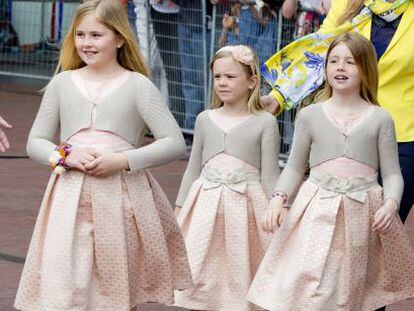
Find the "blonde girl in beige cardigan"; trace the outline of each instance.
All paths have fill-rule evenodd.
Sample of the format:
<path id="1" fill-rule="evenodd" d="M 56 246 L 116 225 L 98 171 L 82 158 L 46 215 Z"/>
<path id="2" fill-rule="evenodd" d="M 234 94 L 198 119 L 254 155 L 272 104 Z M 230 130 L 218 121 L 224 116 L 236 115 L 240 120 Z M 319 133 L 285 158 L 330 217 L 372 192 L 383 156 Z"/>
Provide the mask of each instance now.
<path id="1" fill-rule="evenodd" d="M 265 112 L 259 98 L 259 85 L 260 77 L 257 57 L 251 49 L 245 46 L 228 46 L 219 50 L 212 59 L 211 67 L 214 79 L 214 89 L 212 108 L 201 113 L 196 120 L 193 145 L 189 162 L 183 178 L 176 203 L 178 212 L 178 222 L 182 229 L 186 244 L 194 285 L 191 289 L 176 293 L 176 305 L 195 310 L 235 310 L 242 311 L 257 309 L 244 298 L 269 241 L 269 237 L 260 229 L 259 221 L 266 207 L 270 193 L 274 186 L 279 174 L 278 160 L 279 142 L 278 126 L 275 119 L 269 113 Z"/>
<path id="2" fill-rule="evenodd" d="M 414 257 L 408 237 L 398 216 L 397 212 L 403 188 L 403 183 L 399 165 L 394 123 L 389 114 L 379 106 L 376 98 L 378 83 L 378 73 L 375 52 L 370 42 L 359 34 L 349 33 L 336 38 L 328 49 L 325 66 L 327 82 L 319 103 L 313 104 L 301 110 L 297 116 L 292 150 L 286 167 L 280 177 L 262 222 L 263 229 L 268 232 L 274 232 L 280 224 L 249 291 L 249 300 L 268 310 L 326 310 L 371 311 L 384 305 L 414 296 Z M 300 185 L 299 191 L 287 215 L 284 205 Z M 310 177 L 302 184 L 308 165 L 310 169 Z M 382 187 L 378 183 L 378 173 L 381 173 Z"/>
<path id="3" fill-rule="evenodd" d="M 16 297 L 15 308 L 19 310 L 53 310 L 66 311 L 73 310 L 126 311 L 135 310 L 138 304 L 147 302 L 174 303 L 173 291 L 187 288 L 192 284 L 183 238 L 165 194 L 147 168 L 169 162 L 183 155 L 185 146 L 179 127 L 163 101 L 159 92 L 148 78 L 148 72 L 129 25 L 125 11 L 117 0 L 88 0 L 78 7 L 62 47 L 58 69 L 61 73 L 57 74 L 48 85 L 28 139 L 27 152 L 32 159 L 54 167 L 39 213 Z M 149 128 L 153 134 L 156 142 L 143 146 L 143 138 Z M 61 138 L 55 139 L 59 128 Z"/>

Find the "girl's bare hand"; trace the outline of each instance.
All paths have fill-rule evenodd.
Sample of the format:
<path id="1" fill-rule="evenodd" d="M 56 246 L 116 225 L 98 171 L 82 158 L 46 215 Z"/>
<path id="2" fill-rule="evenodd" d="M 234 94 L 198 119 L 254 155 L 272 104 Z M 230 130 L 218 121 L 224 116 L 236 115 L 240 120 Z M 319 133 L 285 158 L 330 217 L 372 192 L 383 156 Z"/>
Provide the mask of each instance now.
<path id="1" fill-rule="evenodd" d="M 392 225 L 392 224 L 395 220 L 398 207 L 397 203 L 393 200 L 392 199 L 388 199 L 382 207 L 375 213 L 374 217 L 373 230 L 381 234 L 388 232 Z"/>
<path id="2" fill-rule="evenodd" d="M 261 220 L 261 226 L 264 231 L 268 233 L 273 233 L 283 222 L 287 213 L 287 209 L 283 207 L 283 201 L 279 198 L 275 198 L 270 201 L 266 211 L 264 215 Z"/>
<path id="3" fill-rule="evenodd" d="M 109 176 L 115 173 L 129 168 L 127 157 L 122 153 L 110 153 L 101 155 L 89 163 L 85 164 L 84 167 L 86 169 L 87 173 L 96 177 L 104 177 Z"/>
<path id="4" fill-rule="evenodd" d="M 87 148 L 89 147 L 84 148 L 72 147 L 71 151 L 65 160 L 65 164 L 70 168 L 77 169 L 83 172 L 86 172 L 84 165 L 89 163 L 95 160 L 101 154 L 92 148 Z"/>

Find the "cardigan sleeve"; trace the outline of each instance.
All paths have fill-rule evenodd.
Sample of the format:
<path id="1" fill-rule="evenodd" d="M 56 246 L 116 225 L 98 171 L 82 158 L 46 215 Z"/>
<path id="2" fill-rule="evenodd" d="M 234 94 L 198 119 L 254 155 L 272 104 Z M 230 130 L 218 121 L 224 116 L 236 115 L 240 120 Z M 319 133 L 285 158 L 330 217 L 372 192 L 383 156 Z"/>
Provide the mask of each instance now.
<path id="1" fill-rule="evenodd" d="M 401 200 L 404 184 L 399 163 L 398 152 L 398 145 L 396 139 L 395 127 L 392 118 L 388 115 L 387 119 L 382 123 L 380 129 L 378 137 L 379 167 L 384 191 L 384 200 L 391 199 L 395 200 L 399 206 Z"/>
<path id="2" fill-rule="evenodd" d="M 200 116 L 198 116 L 195 123 L 194 132 L 193 143 L 189 160 L 188 164 L 182 179 L 179 191 L 177 197 L 176 202 L 176 206 L 182 206 L 185 200 L 192 185 L 199 177 L 201 173 L 202 165 L 202 156 L 203 146 L 202 133 L 200 123 Z"/>
<path id="3" fill-rule="evenodd" d="M 295 127 L 290 155 L 286 166 L 283 170 L 281 175 L 275 187 L 275 191 L 280 191 L 284 193 L 289 197 L 293 194 L 303 181 L 304 175 L 308 167 L 311 144 L 311 135 L 304 116 L 303 110 L 298 113 L 295 123 Z"/>
<path id="4" fill-rule="evenodd" d="M 140 169 L 147 168 L 164 164 L 183 156 L 185 152 L 185 143 L 180 128 L 169 110 L 167 106 L 164 102 L 160 93 L 152 83 L 148 83 L 140 86 L 140 92 L 146 90 L 147 93 L 143 100 L 137 103 L 138 110 L 147 127 L 149 128 L 155 139 L 154 143 L 135 149 L 124 151 L 128 159 L 130 170 L 135 171 Z"/>
<path id="5" fill-rule="evenodd" d="M 59 104 L 58 86 L 56 82 L 56 76 L 48 85 L 44 94 L 36 117 L 29 134 L 26 150 L 29 157 L 36 161 L 49 166 L 48 160 L 57 145 L 56 136 L 58 128 L 60 123 Z"/>
<path id="6" fill-rule="evenodd" d="M 277 122 L 273 117 L 269 116 L 270 118 L 266 120 L 267 123 L 262 134 L 261 145 L 261 166 L 260 170 L 261 174 L 261 182 L 263 186 L 267 198 L 269 198 L 271 193 L 275 186 L 280 174 L 279 161 L 280 138 L 279 133 Z"/>

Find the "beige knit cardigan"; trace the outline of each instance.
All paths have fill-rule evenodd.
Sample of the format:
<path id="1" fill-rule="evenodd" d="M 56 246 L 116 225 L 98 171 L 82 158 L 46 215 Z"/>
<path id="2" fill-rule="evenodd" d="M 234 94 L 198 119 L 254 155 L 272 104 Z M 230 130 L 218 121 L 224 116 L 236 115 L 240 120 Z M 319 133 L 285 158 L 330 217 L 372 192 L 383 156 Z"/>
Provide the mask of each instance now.
<path id="1" fill-rule="evenodd" d="M 349 133 L 345 134 L 336 127 L 325 113 L 321 104 L 313 104 L 299 111 L 295 124 L 295 128 L 291 152 L 287 164 L 278 181 L 275 190 L 285 192 L 289 197 L 293 194 L 302 181 L 307 168 L 311 168 L 323 162 L 343 156 L 362 163 L 380 172 L 383 186 L 385 199 L 392 198 L 399 204 L 403 189 L 403 181 L 399 164 L 398 153 L 394 122 L 389 114 L 383 109 L 377 106 L 363 122 L 352 129 Z"/>
<path id="2" fill-rule="evenodd" d="M 194 140 L 188 165 L 183 177 L 176 202 L 177 207 L 182 205 L 192 185 L 199 177 L 204 164 L 215 155 L 223 152 L 243 160 L 255 167 L 260 171 L 262 185 L 267 196 L 269 196 L 279 176 L 280 172 L 278 160 L 280 141 L 279 133 L 276 119 L 270 114 L 266 112 L 261 112 L 252 116 L 240 124 L 225 132 L 212 121 L 209 115 L 209 111 L 207 110 L 199 114 L 196 120 L 194 134 Z"/>
<path id="3" fill-rule="evenodd" d="M 164 102 L 158 90 L 147 77 L 135 72 L 130 72 L 130 77 L 107 95 L 103 97 L 96 107 L 96 113 L 95 130 L 109 131 L 119 136 L 137 148 L 125 151 L 131 171 L 163 164 L 182 156 L 185 151 L 185 143 L 179 127 Z M 81 93 L 72 80 L 70 71 L 64 71 L 53 78 L 48 85 L 44 95 L 37 115 L 29 135 L 26 151 L 30 157 L 47 165 L 49 156 L 59 142 L 64 142 L 79 130 L 89 128 L 91 123 L 91 116 L 93 105 L 90 100 Z M 148 145 L 142 146 L 144 135 L 149 127 L 156 140 Z M 56 134 L 60 128 L 60 138 L 56 141 Z"/>

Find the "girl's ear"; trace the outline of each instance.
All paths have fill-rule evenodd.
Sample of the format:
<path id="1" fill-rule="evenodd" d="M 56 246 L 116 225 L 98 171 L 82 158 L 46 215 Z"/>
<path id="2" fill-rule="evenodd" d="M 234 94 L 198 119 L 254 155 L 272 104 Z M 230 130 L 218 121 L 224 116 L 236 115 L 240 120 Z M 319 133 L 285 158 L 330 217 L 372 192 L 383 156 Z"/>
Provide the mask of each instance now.
<path id="1" fill-rule="evenodd" d="M 252 75 L 249 79 L 249 83 L 248 88 L 251 90 L 253 90 L 256 86 L 258 82 L 257 76 L 256 75 Z"/>
<path id="2" fill-rule="evenodd" d="M 125 41 L 121 36 L 118 36 L 117 45 L 118 50 L 120 48 L 124 45 Z"/>

